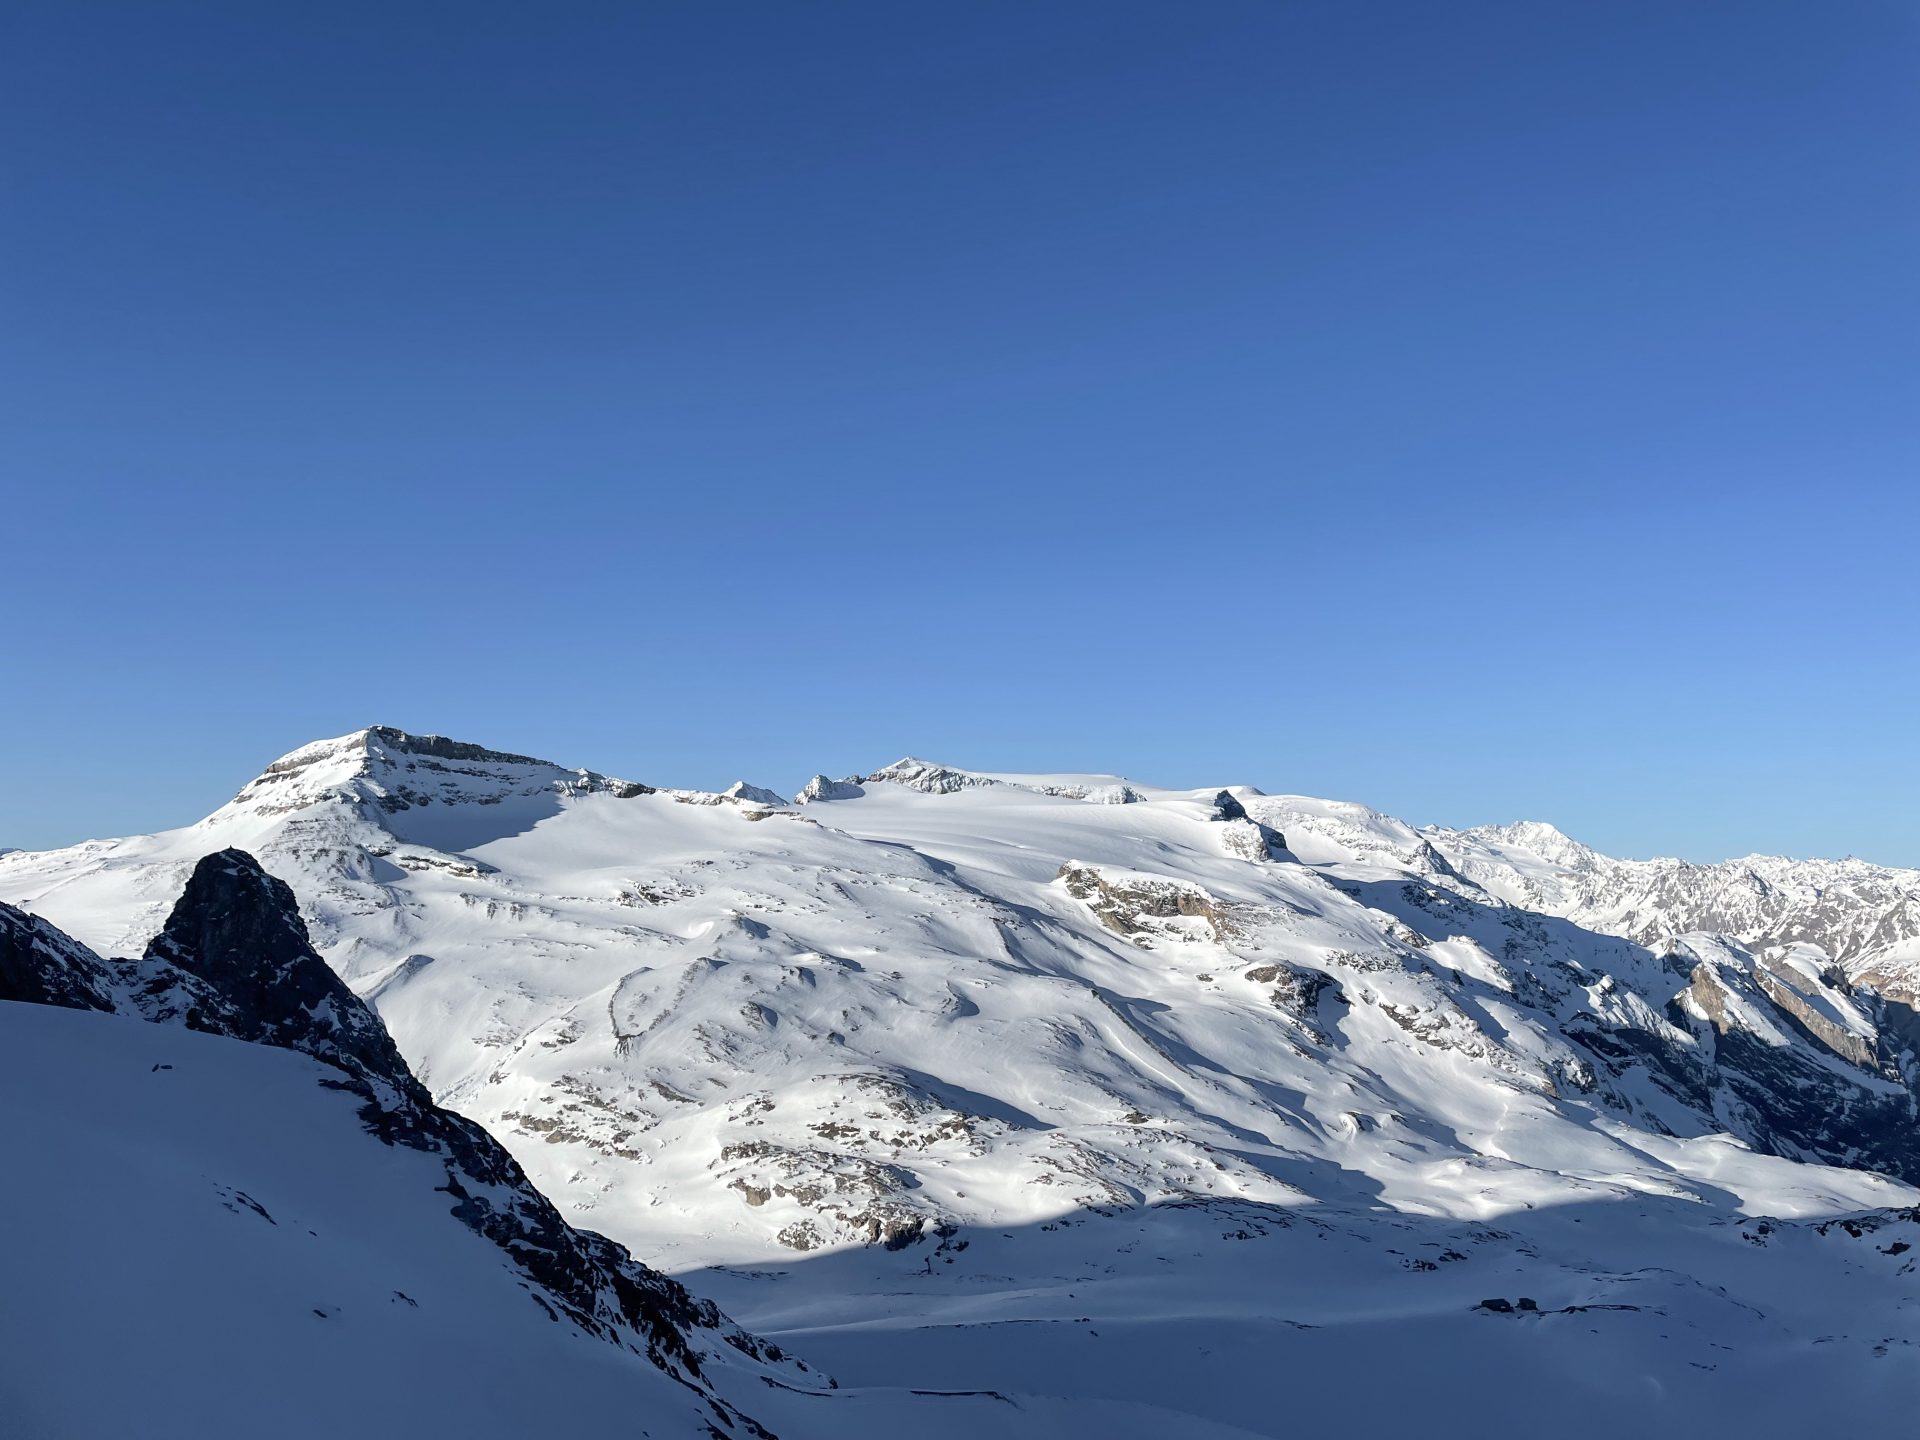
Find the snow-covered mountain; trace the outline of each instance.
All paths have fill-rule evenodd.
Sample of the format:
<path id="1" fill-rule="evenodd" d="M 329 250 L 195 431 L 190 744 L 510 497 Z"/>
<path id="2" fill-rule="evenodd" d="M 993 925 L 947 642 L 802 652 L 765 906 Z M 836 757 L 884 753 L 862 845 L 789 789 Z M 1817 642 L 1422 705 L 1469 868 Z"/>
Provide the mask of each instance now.
<path id="1" fill-rule="evenodd" d="M 1920 998 L 1920 870 L 1881 867 L 1857 859 L 1803 860 L 1757 855 L 1715 864 L 1699 864 L 1676 859 L 1622 860 L 1600 854 L 1539 821 L 1512 825 L 1426 832 L 1428 839 L 1466 876 L 1514 905 L 1569 918 L 1587 928 L 1651 943 L 1691 931 L 1720 932 L 1752 947 L 1813 946 L 1852 975 L 1911 1002 Z"/>
<path id="2" fill-rule="evenodd" d="M 289 754 L 206 819 L 175 832 L 0 858 L 0 894 L 108 953 L 142 950 L 202 856 L 238 846 L 290 886 L 321 955 L 378 1014 L 434 1098 L 491 1130 L 563 1212 L 674 1268 L 748 1324 L 856 1384 L 904 1380 L 934 1390 L 1000 1386 L 1115 1405 L 1111 1423 L 1163 1434 L 1274 1433 L 1258 1387 L 1233 1375 L 1240 1339 L 1286 1345 L 1331 1375 L 1355 1365 L 1365 1315 L 1458 1368 L 1432 1386 L 1484 1387 L 1490 1358 L 1564 1385 L 1589 1365 L 1584 1337 L 1761 1428 L 1785 1415 L 1873 1414 L 1900 1331 L 1916 1298 L 1901 1224 L 1920 1173 L 1913 1010 L 1863 981 L 1886 917 L 1858 921 L 1829 884 L 1824 936 L 1685 924 L 1604 926 L 1547 881 L 1585 862 L 1547 837 L 1416 830 L 1360 807 L 1231 787 L 1175 792 L 1108 776 L 981 774 L 910 759 L 863 776 L 814 778 L 791 805 L 744 783 L 720 794 L 659 788 L 379 726 Z M 1793 1403 L 1765 1364 L 1818 1340 L 1836 1391 Z M 1523 1328 L 1486 1348 L 1504 1295 Z M 1713 1354 L 1728 1324 L 1751 1361 Z M 1804 1294 L 1804 1275 L 1832 1271 L 1831 1288 Z M 1675 1319 L 1658 1339 L 1634 1315 Z"/>

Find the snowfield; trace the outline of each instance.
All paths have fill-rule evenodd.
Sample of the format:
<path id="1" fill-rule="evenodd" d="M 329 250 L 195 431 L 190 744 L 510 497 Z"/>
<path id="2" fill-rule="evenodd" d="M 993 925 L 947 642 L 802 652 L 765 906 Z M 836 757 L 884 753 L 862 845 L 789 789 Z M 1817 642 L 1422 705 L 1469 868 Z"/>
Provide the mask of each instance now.
<path id="1" fill-rule="evenodd" d="M 376 1144 L 357 1125 L 353 1097 L 323 1087 L 327 1068 L 300 1054 L 115 1016 L 0 1003 L 0 1071 L 8 1177 L 0 1192 L 0 1223 L 10 1238 L 0 1316 L 0 1410 L 13 1437 L 276 1435 L 621 1433 L 638 1412 L 656 1436 L 708 1435 L 697 1397 L 639 1359 L 554 1322 L 487 1242 L 448 1219 L 444 1170 L 422 1153 Z"/>
<path id="2" fill-rule="evenodd" d="M 807 786 L 795 804 L 745 784 L 721 795 L 668 790 L 379 726 L 291 753 L 204 821 L 164 834 L 0 857 L 0 895 L 106 954 L 142 950 L 203 855 L 238 847 L 291 887 L 321 955 L 378 1014 L 435 1100 L 485 1125 L 569 1218 L 614 1238 L 842 1383 L 833 1398 L 769 1388 L 753 1417 L 780 1434 L 974 1433 L 991 1424 L 1062 1435 L 1268 1436 L 1319 1423 L 1376 1435 L 1440 1413 L 1578 1434 L 1795 1433 L 1814 1423 L 1883 1427 L 1920 1400 L 1916 1068 L 1911 959 L 1920 876 L 1847 862 L 1737 862 L 1733 868 L 1605 860 L 1546 827 L 1422 832 L 1357 806 L 1229 787 L 1173 792 L 1110 776 L 973 774 L 919 761 Z M 242 1120 L 142 1066 L 121 1020 L 58 1015 L 63 1034 L 6 1044 L 14 1095 L 63 1058 L 78 1107 L 20 1141 L 49 1179 L 12 1190 L 25 1206 L 70 1165 L 90 1197 L 115 1164 L 154 1188 L 155 1243 L 201 1194 L 158 1155 L 135 1167 L 107 1137 L 178 1133 L 197 1174 L 233 1174 Z M 277 1141 L 258 1182 L 323 1234 L 409 1248 L 404 1206 L 382 1232 L 373 1200 L 350 1212 Z M 362 1317 L 383 1286 L 421 1297 L 374 1253 L 354 1286 L 298 1307 L 326 1266 L 273 1272 L 271 1301 L 291 1318 L 252 1343 L 301 1346 L 327 1304 Z M 582 1344 L 508 1339 L 546 1321 L 514 1285 L 474 1298 L 457 1317 L 515 1356 L 489 1373 L 501 1386 Z M 614 1355 L 576 1363 L 581 1417 L 626 1381 Z M 272 1052 L 234 1071 L 232 1107 L 297 1062 Z M 351 1333 L 383 1351 L 420 1318 L 403 1304 Z M 201 1289 L 226 1324 L 268 1302 L 235 1282 Z M 285 1098 L 294 1133 L 327 1132 L 327 1097 Z M 184 1231 L 216 1250 L 242 1219 L 216 1205 Z M 143 1271 L 124 1286 L 144 1296 L 179 1294 L 179 1274 Z M 72 1243 L 110 1219 L 82 1206 Z M 173 1046 L 247 1049 L 169 1031 Z"/>

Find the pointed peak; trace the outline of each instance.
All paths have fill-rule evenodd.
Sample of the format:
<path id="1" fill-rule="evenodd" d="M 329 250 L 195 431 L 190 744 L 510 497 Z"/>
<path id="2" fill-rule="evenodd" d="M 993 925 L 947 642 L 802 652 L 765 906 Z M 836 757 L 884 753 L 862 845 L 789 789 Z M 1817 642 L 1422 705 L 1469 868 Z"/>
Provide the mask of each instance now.
<path id="1" fill-rule="evenodd" d="M 147 949 L 147 960 L 166 963 L 204 983 L 211 998 L 221 1006 L 220 1029 L 237 1038 L 299 1050 L 344 1070 L 412 1088 L 412 1075 L 374 1013 L 348 989 L 313 948 L 290 886 L 266 872 L 251 853 L 231 848 L 205 856 L 197 864 L 161 932 Z"/>
<path id="2" fill-rule="evenodd" d="M 752 804 L 772 806 L 786 806 L 789 802 L 774 791 L 750 784 L 742 780 L 737 780 L 720 793 L 726 798 Z"/>
<path id="3" fill-rule="evenodd" d="M 159 936 L 149 948 L 151 954 L 163 950 L 183 968 L 211 979 L 194 961 L 204 956 L 243 960 L 252 967 L 310 947 L 307 931 L 289 886 L 266 872 L 249 852 L 231 848 L 204 856 L 196 865 Z"/>
<path id="4" fill-rule="evenodd" d="M 1550 823 L 1541 821 L 1520 821 L 1502 825 L 1479 826 L 1458 833 L 1496 847 L 1508 847 L 1528 851 L 1539 858 L 1561 866 L 1575 866 L 1593 861 L 1597 855 L 1591 848 L 1571 838 Z"/>
<path id="5" fill-rule="evenodd" d="M 865 794 L 860 777 L 850 777 L 840 781 L 833 780 L 823 774 L 815 774 L 795 796 L 795 803 L 803 805 L 816 802 L 859 798 Z"/>

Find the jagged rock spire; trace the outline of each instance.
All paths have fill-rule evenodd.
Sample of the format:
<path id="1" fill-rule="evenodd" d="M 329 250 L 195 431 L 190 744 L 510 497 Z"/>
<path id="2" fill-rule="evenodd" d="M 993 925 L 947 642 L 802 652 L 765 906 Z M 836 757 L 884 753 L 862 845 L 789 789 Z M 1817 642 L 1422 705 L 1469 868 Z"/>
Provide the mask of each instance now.
<path id="1" fill-rule="evenodd" d="M 397 1048 L 372 1010 L 341 981 L 314 950 L 290 887 L 265 871 L 251 854 L 230 848 L 200 860 L 159 936 L 148 947 L 146 960 L 163 962 L 202 980 L 225 1006 L 221 1029 L 240 1038 L 299 1050 L 350 1072 L 410 1086 L 416 1084 Z"/>

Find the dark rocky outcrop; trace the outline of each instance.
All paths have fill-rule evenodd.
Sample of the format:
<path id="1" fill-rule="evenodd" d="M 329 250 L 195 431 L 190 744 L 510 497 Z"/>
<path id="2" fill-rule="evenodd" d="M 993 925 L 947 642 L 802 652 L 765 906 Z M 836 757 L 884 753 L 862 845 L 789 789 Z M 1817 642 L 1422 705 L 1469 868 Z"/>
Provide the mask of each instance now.
<path id="1" fill-rule="evenodd" d="M 1837 1027 L 1808 1025 L 1780 999 L 1783 986 L 1760 968 L 1673 951 L 1662 959 L 1687 981 L 1658 1015 L 1648 1014 L 1631 1023 L 1604 1020 L 1583 1009 L 1563 1023 L 1562 1032 L 1595 1058 L 1598 1080 L 1616 1080 L 1636 1070 L 1715 1127 L 1736 1134 L 1760 1152 L 1875 1170 L 1912 1182 L 1920 1179 L 1920 1088 L 1897 1028 L 1901 1007 L 1863 995 L 1881 1028 L 1873 1043 L 1836 1045 L 1823 1033 Z"/>
<path id="2" fill-rule="evenodd" d="M 1223 842 L 1229 852 L 1251 861 L 1263 861 L 1286 858 L 1285 837 L 1281 832 L 1253 818 L 1232 791 L 1222 789 L 1213 797 L 1213 820 L 1224 823 Z"/>
<path id="3" fill-rule="evenodd" d="M 187 1021 L 192 1028 L 209 1029 L 247 1041 L 298 1050 L 363 1079 L 375 1080 L 414 1101 L 433 1103 L 412 1075 L 377 1015 L 342 982 L 312 948 L 291 890 L 244 851 L 229 850 L 205 857 L 196 867 L 165 925 L 145 954 L 148 966 L 161 976 L 167 967 L 203 982 L 216 1008 Z"/>
<path id="4" fill-rule="evenodd" d="M 40 918 L 0 903 L 0 1000 L 109 1012 L 116 1008 L 117 980 L 111 969 L 86 949 Z"/>
<path id="5" fill-rule="evenodd" d="M 799 805 L 835 800 L 856 799 L 862 797 L 865 793 L 863 786 L 864 777 L 851 777 L 837 781 L 818 773 L 796 794 L 794 804 Z"/>

